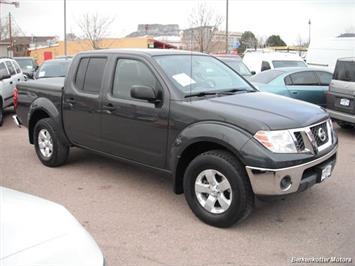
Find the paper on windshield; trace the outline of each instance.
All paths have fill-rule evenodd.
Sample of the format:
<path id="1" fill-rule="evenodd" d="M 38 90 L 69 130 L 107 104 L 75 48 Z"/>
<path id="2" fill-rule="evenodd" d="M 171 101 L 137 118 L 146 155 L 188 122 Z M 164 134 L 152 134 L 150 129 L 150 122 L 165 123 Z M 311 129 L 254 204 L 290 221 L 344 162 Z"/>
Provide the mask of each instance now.
<path id="1" fill-rule="evenodd" d="M 172 77 L 180 84 L 180 85 L 184 87 L 189 85 L 197 83 L 191 78 L 191 77 L 184 73 L 179 73 L 181 74 L 177 74 Z"/>
<path id="2" fill-rule="evenodd" d="M 45 75 L 45 71 L 40 71 L 38 76 L 40 77 L 44 77 Z"/>

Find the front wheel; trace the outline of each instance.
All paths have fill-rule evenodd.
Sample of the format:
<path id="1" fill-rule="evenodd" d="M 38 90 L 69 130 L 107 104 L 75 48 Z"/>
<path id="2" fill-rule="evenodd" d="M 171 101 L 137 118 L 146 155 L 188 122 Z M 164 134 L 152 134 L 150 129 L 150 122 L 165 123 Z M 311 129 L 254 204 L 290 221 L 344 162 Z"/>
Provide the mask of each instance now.
<path id="1" fill-rule="evenodd" d="M 228 152 L 221 150 L 213 150 L 204 153 L 198 156 L 191 162 L 186 170 L 184 177 L 184 189 L 185 197 L 191 209 L 198 218 L 208 224 L 219 227 L 228 227 L 239 221 L 245 219 L 252 211 L 254 204 L 254 196 L 246 173 L 243 167 L 233 155 Z"/>
<path id="2" fill-rule="evenodd" d="M 59 166 L 65 163 L 68 157 L 69 153 L 69 147 L 62 143 L 58 135 L 58 129 L 57 125 L 53 119 L 49 118 L 45 118 L 37 122 L 34 129 L 34 142 L 36 153 L 41 162 L 45 165 L 50 167 L 54 167 Z"/>

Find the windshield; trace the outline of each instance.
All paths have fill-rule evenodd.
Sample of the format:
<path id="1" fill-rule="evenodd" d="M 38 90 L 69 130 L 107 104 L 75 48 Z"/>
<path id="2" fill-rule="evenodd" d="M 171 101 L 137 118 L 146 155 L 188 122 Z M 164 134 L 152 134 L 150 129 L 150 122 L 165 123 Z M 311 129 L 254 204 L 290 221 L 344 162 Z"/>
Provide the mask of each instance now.
<path id="1" fill-rule="evenodd" d="M 28 70 L 32 70 L 34 67 L 33 60 L 31 59 L 15 59 L 20 66 L 23 71 Z"/>
<path id="2" fill-rule="evenodd" d="M 220 60 L 221 60 L 232 68 L 241 75 L 244 76 L 250 76 L 252 75 L 248 68 L 246 66 L 241 60 L 229 59 L 220 58 Z"/>
<path id="3" fill-rule="evenodd" d="M 182 92 L 186 95 L 204 92 L 214 92 L 231 90 L 235 89 L 242 90 L 255 90 L 236 73 L 223 63 L 213 57 L 200 55 L 164 55 L 162 56 L 154 56 L 154 58 L 162 68 L 173 84 Z"/>
<path id="4" fill-rule="evenodd" d="M 268 70 L 259 73 L 249 78 L 250 81 L 253 82 L 265 84 L 271 83 L 270 82 L 275 79 L 279 76 L 283 74 L 284 74 L 284 72 L 279 70 Z"/>
<path id="5" fill-rule="evenodd" d="M 44 78 L 61 77 L 65 77 L 67 74 L 71 60 L 62 60 L 60 61 L 52 61 L 44 62 L 39 69 L 36 75 L 36 79 Z"/>
<path id="6" fill-rule="evenodd" d="M 275 60 L 277 61 L 272 61 L 274 68 L 291 67 L 307 67 L 307 66 L 304 61 L 288 60 Z"/>

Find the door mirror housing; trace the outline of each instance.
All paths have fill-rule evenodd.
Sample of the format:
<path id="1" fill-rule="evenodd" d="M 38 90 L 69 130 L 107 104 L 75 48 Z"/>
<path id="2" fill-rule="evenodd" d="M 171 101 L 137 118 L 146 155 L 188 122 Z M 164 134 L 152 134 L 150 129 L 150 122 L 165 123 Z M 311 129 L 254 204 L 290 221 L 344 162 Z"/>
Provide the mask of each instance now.
<path id="1" fill-rule="evenodd" d="M 158 103 L 161 101 L 158 99 L 158 95 L 154 88 L 148 86 L 138 85 L 133 85 L 131 88 L 130 93 L 132 98 L 143 100 L 145 100 L 152 103 Z"/>
<path id="2" fill-rule="evenodd" d="M 0 75 L 0 79 L 2 82 L 2 80 L 11 78 L 11 75 L 9 74 L 2 74 L 4 75 Z"/>
<path id="3" fill-rule="evenodd" d="M 255 71 L 251 71 L 251 75 L 255 75 L 257 73 Z"/>

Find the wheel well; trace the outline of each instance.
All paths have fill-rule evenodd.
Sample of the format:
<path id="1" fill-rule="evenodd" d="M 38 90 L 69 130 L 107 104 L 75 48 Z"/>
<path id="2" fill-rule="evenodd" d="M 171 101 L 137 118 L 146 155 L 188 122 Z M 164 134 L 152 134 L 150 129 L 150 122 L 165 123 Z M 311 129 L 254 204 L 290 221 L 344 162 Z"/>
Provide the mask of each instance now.
<path id="1" fill-rule="evenodd" d="M 174 189 L 175 193 L 179 194 L 183 193 L 183 180 L 185 171 L 190 162 L 199 155 L 207 151 L 212 150 L 218 149 L 219 150 L 225 150 L 235 154 L 232 152 L 226 147 L 217 143 L 205 141 L 201 142 L 193 143 L 185 149 L 181 155 L 176 168 L 175 175 L 175 180 Z"/>
<path id="2" fill-rule="evenodd" d="M 42 110 L 36 110 L 32 115 L 30 119 L 28 128 L 29 132 L 29 140 L 32 145 L 34 143 L 33 138 L 34 132 L 34 128 L 38 121 L 45 118 L 49 118 L 50 117 L 47 112 L 46 112 Z"/>

